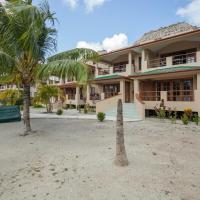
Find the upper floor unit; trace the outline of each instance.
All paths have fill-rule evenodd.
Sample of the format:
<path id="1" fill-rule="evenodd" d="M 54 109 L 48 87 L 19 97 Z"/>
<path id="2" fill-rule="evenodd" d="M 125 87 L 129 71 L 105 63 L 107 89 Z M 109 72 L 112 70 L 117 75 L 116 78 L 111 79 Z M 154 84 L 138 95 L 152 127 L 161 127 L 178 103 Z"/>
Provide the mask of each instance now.
<path id="1" fill-rule="evenodd" d="M 123 76 L 130 76 L 139 73 L 161 68 L 165 68 L 181 66 L 200 66 L 200 29 L 196 27 L 186 23 L 179 23 L 167 27 L 161 28 L 157 30 L 146 33 L 137 41 L 131 46 L 111 52 L 105 53 L 100 56 L 100 62 L 96 65 L 96 69 L 95 73 L 96 77 L 111 74 L 119 74 Z"/>

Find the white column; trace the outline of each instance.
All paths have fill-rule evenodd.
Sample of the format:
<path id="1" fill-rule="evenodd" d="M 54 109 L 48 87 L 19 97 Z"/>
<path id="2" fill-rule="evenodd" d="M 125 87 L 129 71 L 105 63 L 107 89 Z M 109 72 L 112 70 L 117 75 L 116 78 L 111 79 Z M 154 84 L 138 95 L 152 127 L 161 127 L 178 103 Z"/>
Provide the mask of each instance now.
<path id="1" fill-rule="evenodd" d="M 86 101 L 89 102 L 90 100 L 90 85 L 88 83 L 87 87 L 86 96 Z"/>
<path id="2" fill-rule="evenodd" d="M 132 66 L 132 52 L 129 52 L 128 57 L 128 64 Z"/>
<path id="3" fill-rule="evenodd" d="M 139 80 L 135 79 L 134 80 L 134 99 L 137 93 L 138 95 L 139 93 Z"/>
<path id="4" fill-rule="evenodd" d="M 126 81 L 122 80 L 120 82 L 120 92 L 122 96 L 122 102 L 125 102 L 125 82 Z"/>
<path id="5" fill-rule="evenodd" d="M 147 69 L 148 61 L 146 59 L 146 50 L 142 50 L 142 71 L 148 70 Z"/>
<path id="6" fill-rule="evenodd" d="M 109 67 L 109 73 L 112 74 L 113 74 L 113 67 Z"/>
<path id="7" fill-rule="evenodd" d="M 169 66 L 171 67 L 172 65 L 172 57 L 167 57 L 166 60 L 166 66 L 170 67 Z"/>
<path id="8" fill-rule="evenodd" d="M 76 102 L 76 106 L 78 106 L 80 101 L 80 87 L 78 86 L 77 85 L 76 90 L 75 100 Z"/>

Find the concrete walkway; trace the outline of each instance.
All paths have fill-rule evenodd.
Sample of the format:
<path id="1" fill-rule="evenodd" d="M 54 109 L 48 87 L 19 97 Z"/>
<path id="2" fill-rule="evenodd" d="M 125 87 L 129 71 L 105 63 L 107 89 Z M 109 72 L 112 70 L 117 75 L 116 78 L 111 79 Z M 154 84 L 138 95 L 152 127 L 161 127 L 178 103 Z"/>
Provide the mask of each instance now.
<path id="1" fill-rule="evenodd" d="M 31 108 L 30 111 L 30 117 L 33 119 L 84 119 L 97 120 L 97 117 L 95 113 L 87 113 L 89 114 L 80 113 L 75 109 L 64 110 L 63 115 L 57 115 L 55 111 L 52 113 L 46 113 L 46 110 L 43 108 L 35 109 Z M 128 122 L 141 121 L 140 119 L 136 119 L 124 118 L 124 121 Z M 116 121 L 116 117 L 106 116 L 106 119 L 104 120 L 112 121 Z"/>

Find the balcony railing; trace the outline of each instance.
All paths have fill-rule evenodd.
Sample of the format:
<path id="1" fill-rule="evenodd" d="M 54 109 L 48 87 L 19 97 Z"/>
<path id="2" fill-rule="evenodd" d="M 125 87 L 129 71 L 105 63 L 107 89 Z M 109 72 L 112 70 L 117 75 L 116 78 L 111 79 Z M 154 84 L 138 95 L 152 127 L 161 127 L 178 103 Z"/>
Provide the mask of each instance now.
<path id="1" fill-rule="evenodd" d="M 124 64 L 125 65 L 114 66 L 113 69 L 113 73 L 119 73 L 126 72 L 126 65 Z"/>
<path id="2" fill-rule="evenodd" d="M 98 75 L 106 75 L 110 73 L 110 70 L 108 69 L 98 68 Z"/>
<path id="3" fill-rule="evenodd" d="M 142 101 L 160 101 L 161 99 L 161 95 L 159 91 L 144 91 L 140 92 L 140 95 L 139 95 Z"/>
<path id="4" fill-rule="evenodd" d="M 66 94 L 68 95 L 68 99 L 71 100 L 75 100 L 75 94 Z"/>
<path id="5" fill-rule="evenodd" d="M 170 57 L 166 57 L 154 59 L 148 61 L 148 68 L 152 68 L 163 67 L 168 65 L 172 66 L 170 65 L 177 65 L 184 64 L 193 63 L 197 62 L 197 54 L 196 52 L 192 52 L 190 53 L 182 54 L 178 54 Z M 171 63 L 167 63 L 167 58 L 171 58 Z"/>
<path id="6" fill-rule="evenodd" d="M 167 101 L 185 101 L 183 102 L 188 101 L 194 101 L 194 90 L 174 90 L 172 91 L 168 91 L 167 94 Z"/>
<path id="7" fill-rule="evenodd" d="M 119 94 L 119 92 L 107 92 L 103 93 L 105 94 L 105 99 L 110 98 Z"/>
<path id="8" fill-rule="evenodd" d="M 148 67 L 151 68 L 163 67 L 167 65 L 166 61 L 166 57 L 162 58 L 153 59 L 148 61 Z"/>
<path id="9" fill-rule="evenodd" d="M 167 99 L 163 99 L 165 100 L 170 101 L 182 101 L 186 102 L 190 101 L 194 101 L 194 90 L 169 90 L 171 91 L 166 91 L 167 95 Z M 140 98 L 144 101 L 161 101 L 162 97 L 161 96 L 161 92 L 159 91 L 143 91 L 141 92 L 140 93 Z"/>
<path id="10" fill-rule="evenodd" d="M 196 56 L 196 52 L 191 52 L 193 53 L 182 54 L 173 56 L 172 59 L 172 64 L 174 65 L 185 64 L 189 63 L 193 63 L 197 61 Z"/>
<path id="11" fill-rule="evenodd" d="M 101 95 L 97 93 L 93 94 L 90 94 L 90 100 L 96 101 L 101 100 Z"/>

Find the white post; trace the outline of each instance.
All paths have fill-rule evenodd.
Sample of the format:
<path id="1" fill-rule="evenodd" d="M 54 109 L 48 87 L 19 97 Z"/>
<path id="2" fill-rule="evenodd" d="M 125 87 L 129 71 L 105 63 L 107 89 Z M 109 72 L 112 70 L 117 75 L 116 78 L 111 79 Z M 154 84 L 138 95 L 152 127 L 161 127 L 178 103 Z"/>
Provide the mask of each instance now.
<path id="1" fill-rule="evenodd" d="M 142 50 L 142 71 L 148 70 L 147 69 L 148 65 L 147 67 L 148 64 L 148 61 L 146 59 L 146 50 Z"/>
<path id="2" fill-rule="evenodd" d="M 79 104 L 80 100 L 80 87 L 78 86 L 77 85 L 76 90 L 75 100 L 76 102 L 76 108 Z"/>
<path id="3" fill-rule="evenodd" d="M 124 104 L 125 100 L 125 82 L 126 81 L 122 80 L 120 82 L 120 92 L 122 96 L 122 101 Z"/>
<path id="4" fill-rule="evenodd" d="M 87 88 L 86 94 L 86 98 L 87 104 L 90 100 L 90 85 L 88 83 Z"/>
<path id="5" fill-rule="evenodd" d="M 172 57 L 167 57 L 166 60 L 166 66 L 171 67 L 172 65 Z"/>

